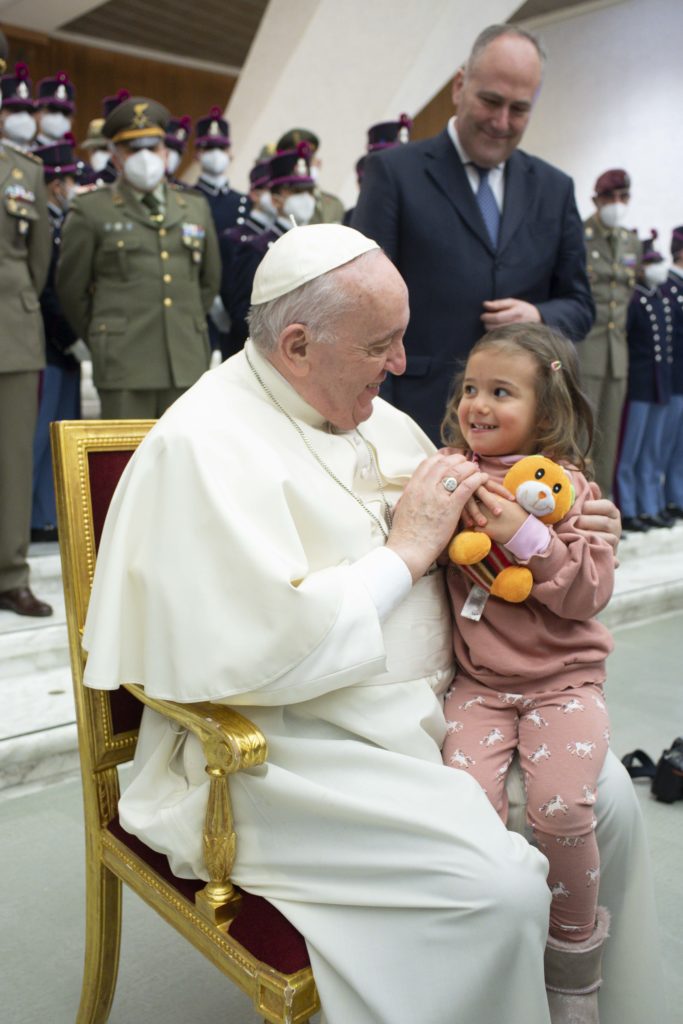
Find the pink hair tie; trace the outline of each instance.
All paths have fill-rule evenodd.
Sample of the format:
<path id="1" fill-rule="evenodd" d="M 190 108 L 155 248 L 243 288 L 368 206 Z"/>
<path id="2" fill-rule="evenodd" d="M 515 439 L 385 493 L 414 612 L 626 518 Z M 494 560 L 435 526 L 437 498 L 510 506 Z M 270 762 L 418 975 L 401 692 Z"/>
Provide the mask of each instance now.
<path id="1" fill-rule="evenodd" d="M 562 362 L 558 359 L 550 362 L 550 367 L 553 372 L 556 372 L 562 369 Z"/>

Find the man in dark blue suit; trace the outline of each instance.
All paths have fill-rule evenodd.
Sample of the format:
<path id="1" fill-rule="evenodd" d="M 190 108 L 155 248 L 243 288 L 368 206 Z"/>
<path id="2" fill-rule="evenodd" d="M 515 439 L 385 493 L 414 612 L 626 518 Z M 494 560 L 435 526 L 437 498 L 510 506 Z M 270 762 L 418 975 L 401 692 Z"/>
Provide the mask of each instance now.
<path id="1" fill-rule="evenodd" d="M 361 190 L 352 225 L 377 241 L 397 266 L 409 288 L 411 316 L 405 342 L 408 366 L 404 375 L 387 379 L 383 396 L 416 419 L 436 443 L 453 375 L 483 331 L 508 322 L 545 321 L 579 342 L 593 323 L 594 308 L 586 273 L 584 239 L 571 179 L 553 166 L 517 150 L 541 84 L 543 55 L 537 40 L 528 33 L 508 25 L 490 26 L 477 39 L 467 62 L 455 75 L 452 95 L 457 114 L 437 137 L 368 156 Z"/>

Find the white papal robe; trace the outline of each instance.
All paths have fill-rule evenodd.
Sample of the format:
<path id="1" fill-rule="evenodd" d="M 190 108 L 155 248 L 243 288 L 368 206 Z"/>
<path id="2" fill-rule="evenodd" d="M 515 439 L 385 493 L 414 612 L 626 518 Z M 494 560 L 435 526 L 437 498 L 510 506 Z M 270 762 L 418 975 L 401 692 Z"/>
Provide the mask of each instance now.
<path id="1" fill-rule="evenodd" d="M 406 595 L 379 527 L 383 504 L 370 451 L 376 460 L 384 494 L 393 505 L 417 465 L 433 448 L 411 420 L 380 400 L 360 432 L 335 433 L 248 343 L 246 351 L 271 395 L 262 390 L 243 352 L 205 376 L 165 414 L 133 457 L 115 494 L 103 535 L 83 646 L 89 651 L 85 682 L 92 687 L 114 688 L 124 681 L 141 683 L 151 695 L 179 700 L 217 700 L 239 708 L 265 732 L 270 750 L 267 765 L 230 778 L 238 838 L 234 882 L 270 900 L 305 936 L 328 1024 L 450 1024 L 458 1021 L 548 1023 L 542 967 L 549 895 L 545 883 L 547 863 L 522 837 L 506 830 L 471 776 L 442 766 L 439 752 L 445 729 L 440 698 L 452 675 L 451 627 L 440 573 L 425 577 Z M 200 838 L 209 785 L 199 744 L 145 710 L 132 781 L 120 801 L 120 822 L 152 847 L 166 854 L 177 875 L 205 878 Z M 607 994 L 627 983 L 632 964 L 616 931 L 637 913 L 640 936 L 653 925 L 649 873 L 638 810 L 612 759 L 599 789 L 606 825 L 602 875 L 613 916 L 620 980 L 605 986 L 606 1024 L 642 1020 L 642 1012 Z M 378 571 L 387 571 L 396 600 L 374 585 Z M 649 1013 L 656 1004 L 656 980 L 646 986 Z M 305 433 L 308 446 L 273 397 Z M 641 1008 L 645 972 L 637 970 Z M 321 468 L 310 447 L 336 478 Z"/>

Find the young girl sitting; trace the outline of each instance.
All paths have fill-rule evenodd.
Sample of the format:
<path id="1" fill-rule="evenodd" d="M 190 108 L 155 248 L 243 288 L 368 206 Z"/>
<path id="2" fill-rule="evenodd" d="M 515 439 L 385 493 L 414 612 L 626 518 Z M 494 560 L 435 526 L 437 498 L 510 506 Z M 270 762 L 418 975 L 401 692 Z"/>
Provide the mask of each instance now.
<path id="1" fill-rule="evenodd" d="M 448 570 L 448 584 L 454 615 L 454 646 L 459 669 L 445 703 L 448 734 L 443 750 L 444 763 L 474 774 L 503 820 L 507 820 L 506 773 L 518 750 L 527 792 L 527 818 L 537 845 L 548 858 L 552 898 L 546 972 L 552 1020 L 592 1020 L 600 979 L 600 948 L 607 933 L 608 912 L 597 906 L 599 859 L 593 810 L 599 774 L 608 748 L 609 724 L 603 693 L 606 657 L 614 647 L 608 630 L 593 617 L 608 603 L 613 589 L 614 563 L 612 548 L 598 536 L 580 532 L 574 524 L 592 490 L 584 474 L 592 430 L 592 414 L 577 382 L 577 361 L 572 344 L 543 324 L 513 324 L 490 331 L 473 347 L 448 409 L 441 429 L 446 445 L 465 451 L 493 479 L 501 482 L 511 465 L 527 454 L 541 454 L 564 465 L 577 495 L 568 515 L 550 527 L 512 501 L 502 501 L 503 511 L 482 529 L 516 561 L 529 567 L 535 581 L 529 598 L 520 605 L 489 596 L 480 618 L 470 615 L 468 601 L 472 583 L 454 564 Z M 580 1000 L 569 1012 L 566 1003 Z"/>

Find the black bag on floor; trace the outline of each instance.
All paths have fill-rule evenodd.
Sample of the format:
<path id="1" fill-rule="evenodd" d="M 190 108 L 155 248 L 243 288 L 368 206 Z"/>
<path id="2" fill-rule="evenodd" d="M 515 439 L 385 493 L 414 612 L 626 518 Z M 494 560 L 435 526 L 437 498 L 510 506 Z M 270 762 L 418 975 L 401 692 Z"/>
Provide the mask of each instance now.
<path id="1" fill-rule="evenodd" d="M 664 750 L 657 764 L 642 750 L 636 750 L 624 756 L 622 762 L 632 778 L 647 777 L 652 779 L 651 792 L 661 802 L 672 803 L 679 799 L 683 799 L 683 737 L 678 737 L 672 743 L 668 750 Z"/>

